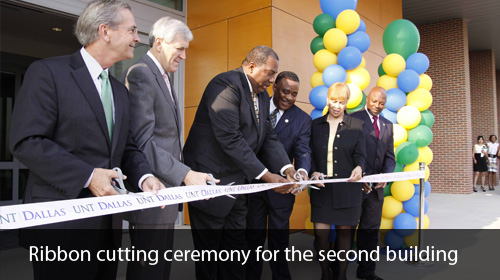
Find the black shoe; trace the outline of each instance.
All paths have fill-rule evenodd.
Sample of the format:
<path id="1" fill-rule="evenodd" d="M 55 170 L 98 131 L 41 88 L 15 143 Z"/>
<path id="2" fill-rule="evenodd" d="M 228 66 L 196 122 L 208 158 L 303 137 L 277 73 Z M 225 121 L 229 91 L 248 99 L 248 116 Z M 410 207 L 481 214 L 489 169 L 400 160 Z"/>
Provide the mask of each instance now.
<path id="1" fill-rule="evenodd" d="M 357 276 L 358 279 L 371 280 L 382 280 L 384 279 L 380 277 L 375 274 L 371 274 L 371 275 L 364 277 Z"/>

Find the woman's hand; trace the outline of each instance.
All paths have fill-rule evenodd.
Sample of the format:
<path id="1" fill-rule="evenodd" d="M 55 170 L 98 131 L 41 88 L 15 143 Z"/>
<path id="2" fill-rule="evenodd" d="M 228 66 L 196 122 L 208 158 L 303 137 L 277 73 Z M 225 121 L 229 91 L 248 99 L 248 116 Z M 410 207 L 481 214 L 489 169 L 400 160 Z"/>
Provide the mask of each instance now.
<path id="1" fill-rule="evenodd" d="M 323 174 L 319 172 L 314 172 L 312 175 L 310 180 L 319 180 L 319 178 L 323 176 Z M 322 183 L 318 183 L 314 185 L 316 185 L 316 186 L 320 187 L 324 187 L 326 186 Z"/>
<path id="2" fill-rule="evenodd" d="M 349 182 L 354 182 L 360 180 L 362 177 L 362 170 L 360 166 L 358 166 L 353 169 L 350 178 L 346 181 Z"/>

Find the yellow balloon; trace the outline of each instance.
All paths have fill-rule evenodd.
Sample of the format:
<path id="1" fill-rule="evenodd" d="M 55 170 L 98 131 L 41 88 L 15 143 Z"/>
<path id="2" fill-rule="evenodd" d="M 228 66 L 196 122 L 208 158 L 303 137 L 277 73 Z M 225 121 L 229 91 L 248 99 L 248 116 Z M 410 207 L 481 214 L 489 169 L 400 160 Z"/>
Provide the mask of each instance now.
<path id="1" fill-rule="evenodd" d="M 397 120 L 398 124 L 408 130 L 418 126 L 421 120 L 421 114 L 419 110 L 415 107 L 410 105 L 409 106 L 405 106 L 400 109 L 397 114 Z"/>
<path id="2" fill-rule="evenodd" d="M 360 88 L 355 84 L 351 83 L 347 83 L 348 88 L 349 86 L 350 92 L 350 97 L 346 105 L 348 109 L 353 108 L 354 108 L 360 104 L 362 100 L 362 94 L 363 94 Z"/>
<path id="3" fill-rule="evenodd" d="M 407 105 L 411 105 L 416 107 L 421 112 L 426 110 L 431 106 L 432 102 L 433 99 L 431 93 L 427 90 L 422 88 L 418 88 L 413 91 L 407 94 Z"/>
<path id="4" fill-rule="evenodd" d="M 424 229 L 428 229 L 430 223 L 429 219 L 427 215 L 424 215 Z M 415 218 L 417 222 L 417 230 L 419 227 L 419 219 L 420 218 L 416 217 Z"/>
<path id="5" fill-rule="evenodd" d="M 337 16 L 336 23 L 336 27 L 342 30 L 347 34 L 349 34 L 353 33 L 359 28 L 360 22 L 360 18 L 359 14 L 355 11 L 350 9 L 348 9 L 343 11 Z"/>
<path id="6" fill-rule="evenodd" d="M 379 86 L 385 89 L 386 90 L 388 90 L 392 88 L 397 88 L 397 79 L 398 78 L 387 75 L 380 76 L 377 82 L 377 86 Z"/>
<path id="7" fill-rule="evenodd" d="M 389 219 L 384 217 L 381 217 L 380 230 L 380 232 L 384 232 L 384 233 L 392 229 L 393 229 L 393 219 Z"/>
<path id="8" fill-rule="evenodd" d="M 347 73 L 347 83 L 351 83 L 355 84 L 362 90 L 366 89 L 368 86 L 370 82 L 370 75 L 368 71 L 364 68 L 360 66 L 355 69 L 346 71 Z"/>
<path id="9" fill-rule="evenodd" d="M 386 196 L 384 199 L 383 207 L 382 212 L 382 216 L 388 219 L 393 219 L 402 212 L 403 208 L 403 206 L 402 202 L 397 200 L 391 196 Z"/>
<path id="10" fill-rule="evenodd" d="M 384 245 L 386 246 L 385 239 L 386 234 L 388 230 L 383 230 L 385 231 L 380 230 L 381 234 L 380 232 L 380 242 Z"/>
<path id="11" fill-rule="evenodd" d="M 402 71 L 406 69 L 406 61 L 401 55 L 394 53 L 387 55 L 383 60 L 382 66 L 385 73 L 390 76 L 395 77 L 397 77 Z"/>
<path id="12" fill-rule="evenodd" d="M 394 198 L 402 202 L 408 200 L 414 196 L 415 190 L 414 185 L 408 180 L 404 180 L 406 181 L 394 181 L 391 187 L 391 193 Z"/>
<path id="13" fill-rule="evenodd" d="M 419 76 L 420 78 L 420 83 L 418 87 L 419 88 L 423 88 L 429 91 L 431 90 L 432 86 L 433 83 L 431 78 L 426 74 L 424 73 Z"/>
<path id="14" fill-rule="evenodd" d="M 340 29 L 336 28 L 332 28 L 326 32 L 323 37 L 323 42 L 326 49 L 334 53 L 339 53 L 347 44 L 347 36 L 345 32 Z"/>
<path id="15" fill-rule="evenodd" d="M 394 148 L 395 148 L 402 143 L 407 141 L 408 133 L 406 129 L 400 125 L 398 124 L 393 124 L 394 143 Z"/>
<path id="16" fill-rule="evenodd" d="M 329 106 L 328 105 L 326 106 L 325 107 L 323 110 L 322 114 L 323 116 L 327 114 L 329 109 Z"/>
<path id="17" fill-rule="evenodd" d="M 404 237 L 404 241 L 405 243 L 408 247 L 413 246 L 413 247 L 418 246 L 418 231 L 416 231 L 412 234 Z"/>
<path id="18" fill-rule="evenodd" d="M 316 52 L 313 57 L 313 63 L 316 68 L 319 72 L 323 72 L 325 68 L 333 64 L 337 64 L 337 55 L 325 49 L 323 49 Z"/>
<path id="19" fill-rule="evenodd" d="M 417 162 L 424 162 L 427 164 L 425 165 L 430 165 L 433 159 L 433 153 L 431 149 L 427 146 L 420 148 L 418 148 L 419 152 L 419 157 L 417 158 Z"/>
<path id="20" fill-rule="evenodd" d="M 362 61 L 359 66 L 359 67 L 364 68 L 366 67 L 366 58 L 365 60 L 364 56 L 362 56 Z"/>
<path id="21" fill-rule="evenodd" d="M 322 74 L 322 72 L 316 72 L 312 74 L 310 82 L 312 88 L 317 87 L 315 86 L 325 85 L 323 81 Z"/>
<path id="22" fill-rule="evenodd" d="M 420 162 L 416 161 L 414 163 L 407 165 L 404 168 L 404 172 L 411 171 L 419 171 L 419 163 Z M 430 173 L 430 171 L 426 164 L 425 169 L 425 181 L 427 181 L 429 177 Z M 420 183 L 420 179 L 414 179 L 410 180 L 413 184 L 418 184 Z"/>

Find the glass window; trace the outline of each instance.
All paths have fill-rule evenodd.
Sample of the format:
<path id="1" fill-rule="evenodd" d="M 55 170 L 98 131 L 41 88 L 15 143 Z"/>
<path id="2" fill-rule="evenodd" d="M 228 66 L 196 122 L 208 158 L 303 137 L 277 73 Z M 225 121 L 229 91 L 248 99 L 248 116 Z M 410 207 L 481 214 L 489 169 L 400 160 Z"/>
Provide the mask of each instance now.
<path id="1" fill-rule="evenodd" d="M 0 201 L 11 201 L 12 199 L 12 195 L 13 187 L 12 189 L 13 171 L 11 170 L 0 170 Z"/>
<path id="2" fill-rule="evenodd" d="M 2 71 L 0 74 L 0 161 L 12 161 L 12 156 L 8 148 L 8 137 L 7 133 L 9 130 L 13 106 L 13 101 L 15 94 L 15 85 L 16 77 L 15 73 L 11 73 Z"/>
<path id="3" fill-rule="evenodd" d="M 152 2 L 169 8 L 177 10 L 182 12 L 183 10 L 183 0 L 149 0 L 147 1 Z"/>

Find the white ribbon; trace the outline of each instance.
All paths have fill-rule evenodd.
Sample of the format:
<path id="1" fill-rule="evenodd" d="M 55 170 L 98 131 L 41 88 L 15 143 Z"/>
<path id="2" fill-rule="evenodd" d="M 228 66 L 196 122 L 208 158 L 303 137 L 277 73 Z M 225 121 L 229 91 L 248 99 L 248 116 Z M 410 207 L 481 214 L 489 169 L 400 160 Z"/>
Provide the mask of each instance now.
<path id="1" fill-rule="evenodd" d="M 0 230 L 13 229 L 36 226 L 80 219 L 113 214 L 168 205 L 194 201 L 231 194 L 245 194 L 258 192 L 271 189 L 285 185 L 284 183 L 264 183 L 260 184 L 252 184 L 225 186 L 221 185 L 214 186 L 204 185 L 174 187 L 163 189 L 156 195 L 147 192 L 139 193 L 130 193 L 126 195 L 119 195 L 76 199 L 6 206 L 0 207 Z M 390 173 L 366 176 L 356 182 L 389 182 L 425 178 L 425 171 Z M 300 184 L 333 183 L 346 182 L 348 179 L 327 179 L 323 180 L 303 181 Z"/>

